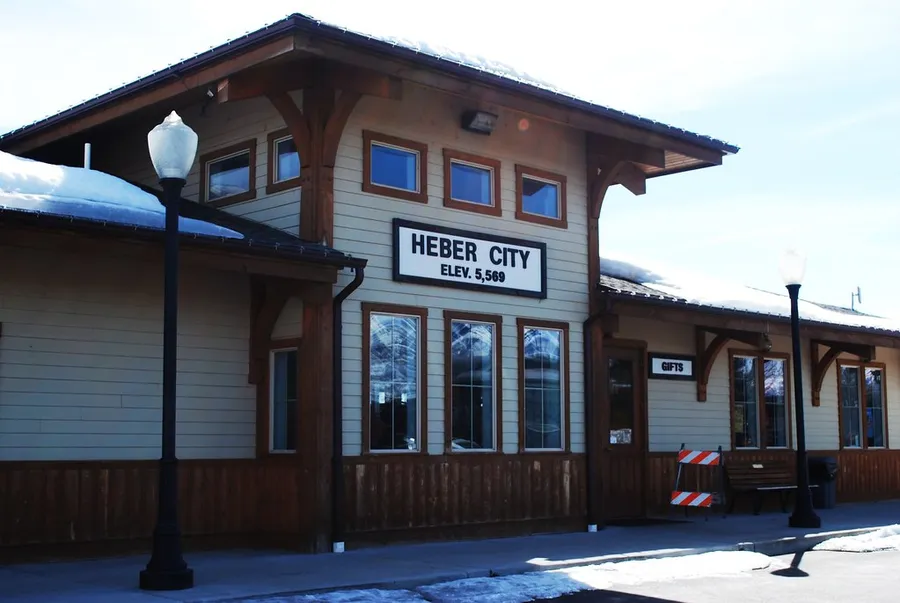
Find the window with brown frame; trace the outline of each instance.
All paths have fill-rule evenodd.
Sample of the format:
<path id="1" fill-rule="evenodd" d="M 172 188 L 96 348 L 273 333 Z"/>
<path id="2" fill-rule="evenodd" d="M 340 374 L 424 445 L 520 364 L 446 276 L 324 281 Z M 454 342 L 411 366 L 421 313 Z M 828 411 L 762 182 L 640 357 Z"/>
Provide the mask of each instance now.
<path id="1" fill-rule="evenodd" d="M 297 450 L 298 416 L 298 347 L 285 342 L 283 347 L 273 347 L 269 354 L 268 395 L 268 452 L 273 453 L 293 453 Z"/>
<path id="2" fill-rule="evenodd" d="M 733 448 L 788 448 L 790 439 L 788 355 L 731 350 L 729 354 L 730 362 L 732 441 Z"/>
<path id="3" fill-rule="evenodd" d="M 566 176 L 520 165 L 516 165 L 516 219 L 543 225 L 563 228 L 567 228 Z"/>
<path id="4" fill-rule="evenodd" d="M 250 200 L 256 198 L 256 165 L 255 160 L 256 140 L 253 139 L 205 154 L 200 159 L 201 170 L 200 185 L 200 201 L 214 207 L 220 207 Z"/>
<path id="5" fill-rule="evenodd" d="M 363 451 L 367 453 L 402 452 L 426 453 L 427 411 L 427 309 L 389 304 L 377 304 L 363 303 Z"/>
<path id="6" fill-rule="evenodd" d="M 851 449 L 887 448 L 887 419 L 884 381 L 885 365 L 881 363 L 866 363 L 857 361 L 837 360 L 838 378 L 839 418 L 841 447 Z"/>
<path id="7" fill-rule="evenodd" d="M 445 335 L 445 452 L 466 452 L 475 451 L 486 452 L 502 450 L 501 408 L 502 386 L 501 374 L 502 316 L 444 311 Z"/>
<path id="8" fill-rule="evenodd" d="M 291 188 L 300 187 L 301 161 L 294 141 L 288 129 L 281 129 L 270 133 L 267 138 L 267 158 L 268 156 L 266 194 L 274 194 Z"/>
<path id="9" fill-rule="evenodd" d="M 363 169 L 362 190 L 368 193 L 422 203 L 427 203 L 427 145 L 413 141 L 367 130 L 363 130 Z"/>
<path id="10" fill-rule="evenodd" d="M 444 148 L 444 206 L 498 217 L 502 215 L 500 179 L 501 163 L 497 160 Z"/>
<path id="11" fill-rule="evenodd" d="M 519 318 L 517 322 L 518 331 L 519 401 L 519 452 L 529 451 L 566 450 L 569 445 L 569 364 L 568 360 L 569 328 L 567 323 L 535 320 Z"/>

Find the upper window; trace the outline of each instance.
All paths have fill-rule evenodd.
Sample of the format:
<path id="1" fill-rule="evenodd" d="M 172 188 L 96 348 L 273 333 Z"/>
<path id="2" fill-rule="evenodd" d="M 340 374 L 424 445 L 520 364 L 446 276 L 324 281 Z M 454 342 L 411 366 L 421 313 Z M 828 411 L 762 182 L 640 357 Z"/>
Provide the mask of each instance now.
<path id="1" fill-rule="evenodd" d="M 301 161 L 294 141 L 287 128 L 270 133 L 267 142 L 268 163 L 267 184 L 266 190 L 267 194 L 273 194 L 291 188 L 300 186 Z"/>
<path id="2" fill-rule="evenodd" d="M 564 176 L 532 168 L 516 165 L 516 218 L 523 221 L 563 228 L 567 228 L 566 201 L 566 180 Z"/>
<path id="3" fill-rule="evenodd" d="M 424 362 L 427 355 L 425 332 L 427 321 L 427 309 L 396 306 L 364 304 L 363 313 L 366 327 L 364 339 L 367 352 L 364 368 L 365 429 L 364 448 L 368 451 L 424 451 L 424 398 L 426 375 Z"/>
<path id="4" fill-rule="evenodd" d="M 298 364 L 296 347 L 278 350 L 273 350 L 270 355 L 270 403 L 269 408 L 270 426 L 270 439 L 269 446 L 271 452 L 294 452 L 297 448 L 298 414 L 298 390 L 297 386 Z"/>
<path id="5" fill-rule="evenodd" d="M 734 448 L 783 448 L 788 446 L 789 435 L 787 384 L 787 359 L 769 354 L 764 355 L 740 352 L 731 355 L 732 418 L 733 444 Z"/>
<path id="6" fill-rule="evenodd" d="M 842 448 L 883 448 L 887 447 L 884 380 L 884 366 L 879 364 L 867 364 L 854 362 L 838 361 L 839 383 L 841 443 Z"/>
<path id="7" fill-rule="evenodd" d="M 365 130 L 363 134 L 363 177 L 362 188 L 365 192 L 412 201 L 427 203 L 427 146 L 416 142 Z"/>
<path id="8" fill-rule="evenodd" d="M 456 151 L 444 149 L 444 206 L 496 216 L 502 215 L 500 199 L 500 171 L 501 165 L 499 161 Z"/>
<path id="9" fill-rule="evenodd" d="M 243 143 L 209 153 L 201 157 L 202 173 L 200 183 L 200 200 L 216 207 L 232 204 L 252 199 L 256 197 L 255 180 L 255 156 L 256 140 L 251 140 Z"/>
<path id="10" fill-rule="evenodd" d="M 445 401 L 446 447 L 447 451 L 487 451 L 500 449 L 498 422 L 501 416 L 500 409 L 500 335 L 502 319 L 497 316 L 488 316 L 445 311 L 446 373 L 445 391 L 449 399 Z"/>
<path id="11" fill-rule="evenodd" d="M 567 360 L 568 327 L 563 323 L 547 323 L 518 319 L 519 347 L 520 450 L 560 450 L 565 447 L 567 439 L 564 434 L 567 412 L 568 365 Z"/>

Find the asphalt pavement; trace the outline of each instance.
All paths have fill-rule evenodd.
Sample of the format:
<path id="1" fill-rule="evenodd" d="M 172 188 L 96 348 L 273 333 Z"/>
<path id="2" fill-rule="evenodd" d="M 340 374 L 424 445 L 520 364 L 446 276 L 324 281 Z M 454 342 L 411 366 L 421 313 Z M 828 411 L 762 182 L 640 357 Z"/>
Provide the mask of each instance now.
<path id="1" fill-rule="evenodd" d="M 774 557 L 782 562 L 781 569 L 758 570 L 733 576 L 697 578 L 617 586 L 610 590 L 586 591 L 553 599 L 544 599 L 539 603 L 714 603 L 722 601 L 739 601 L 743 603 L 840 603 L 862 601 L 869 603 L 896 603 L 900 598 L 900 551 L 860 553 L 812 551 L 803 554 Z"/>

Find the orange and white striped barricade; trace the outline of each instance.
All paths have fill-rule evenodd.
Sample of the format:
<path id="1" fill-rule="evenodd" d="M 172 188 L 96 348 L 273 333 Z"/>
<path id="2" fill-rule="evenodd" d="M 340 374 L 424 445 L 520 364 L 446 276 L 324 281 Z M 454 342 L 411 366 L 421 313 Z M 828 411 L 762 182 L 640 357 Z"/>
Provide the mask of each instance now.
<path id="1" fill-rule="evenodd" d="M 683 443 L 677 454 L 676 464 L 677 468 L 675 482 L 670 498 L 670 512 L 672 507 L 683 507 L 686 516 L 689 508 L 705 508 L 711 510 L 713 506 L 718 506 L 724 509 L 725 500 L 724 489 L 724 459 L 721 445 L 716 451 L 694 450 L 687 450 Z M 696 467 L 708 467 L 713 473 L 710 491 L 694 491 L 686 490 L 682 484 L 685 465 L 692 465 Z"/>

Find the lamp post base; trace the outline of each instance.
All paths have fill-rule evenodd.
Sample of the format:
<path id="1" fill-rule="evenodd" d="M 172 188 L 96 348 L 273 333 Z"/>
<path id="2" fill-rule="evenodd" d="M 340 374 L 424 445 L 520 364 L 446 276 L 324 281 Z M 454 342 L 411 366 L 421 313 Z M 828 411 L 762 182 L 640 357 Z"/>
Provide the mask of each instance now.
<path id="1" fill-rule="evenodd" d="M 804 513 L 798 513 L 796 512 L 789 517 L 789 527 L 796 528 L 816 529 L 821 527 L 821 518 L 813 512 L 809 511 Z"/>
<path id="2" fill-rule="evenodd" d="M 145 569 L 140 572 L 140 589 L 145 590 L 161 591 L 182 590 L 192 588 L 194 584 L 194 574 L 193 569 L 189 568 L 171 570 Z"/>

